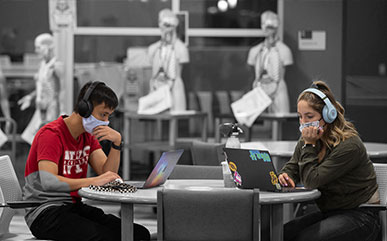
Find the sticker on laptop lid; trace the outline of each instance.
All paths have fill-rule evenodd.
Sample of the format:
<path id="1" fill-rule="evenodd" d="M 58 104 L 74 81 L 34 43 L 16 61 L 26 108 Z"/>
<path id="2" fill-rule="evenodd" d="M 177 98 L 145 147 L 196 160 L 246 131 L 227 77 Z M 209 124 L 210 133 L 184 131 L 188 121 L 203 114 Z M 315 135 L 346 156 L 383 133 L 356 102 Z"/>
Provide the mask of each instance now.
<path id="1" fill-rule="evenodd" d="M 243 185 L 242 184 L 242 178 L 238 172 L 236 171 L 234 171 L 234 182 L 239 186 Z"/>
<path id="2" fill-rule="evenodd" d="M 237 169 L 237 167 L 235 163 L 230 161 L 229 163 L 229 167 L 231 171 L 235 172 Z"/>
<path id="3" fill-rule="evenodd" d="M 273 172 L 275 171 L 270 171 L 270 173 L 269 173 L 271 177 L 271 182 L 273 185 L 277 185 L 278 183 L 278 179 L 275 173 Z"/>

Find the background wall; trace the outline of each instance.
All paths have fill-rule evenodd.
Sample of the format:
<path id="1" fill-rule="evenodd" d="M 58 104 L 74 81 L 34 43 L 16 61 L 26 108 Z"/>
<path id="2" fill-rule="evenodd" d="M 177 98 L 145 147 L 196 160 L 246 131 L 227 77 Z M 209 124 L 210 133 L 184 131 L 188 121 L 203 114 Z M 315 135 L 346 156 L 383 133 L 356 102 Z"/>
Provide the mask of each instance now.
<path id="1" fill-rule="evenodd" d="M 286 0 L 284 7 L 284 42 L 292 49 L 295 64 L 288 69 L 286 75 L 286 80 L 289 90 L 291 106 L 293 111 L 296 111 L 296 101 L 299 93 L 304 89 L 310 85 L 312 80 L 317 78 L 325 80 L 334 92 L 337 100 L 342 101 L 343 72 L 342 67 L 343 56 L 342 52 L 343 46 L 343 1 L 339 0 L 331 1 L 320 1 Z M 303 30 L 320 30 L 326 32 L 326 50 L 322 51 L 307 51 L 298 49 L 298 32 Z"/>
<path id="2" fill-rule="evenodd" d="M 10 54 L 10 55 L 14 61 L 22 61 L 22 55 L 26 52 L 34 52 L 34 39 L 38 34 L 49 31 L 48 14 L 48 1 L 44 0 L 34 0 L 36 1 L 28 0 L 19 1 L 11 0 L 0 0 L 0 53 L 6 54 Z"/>
<path id="3" fill-rule="evenodd" d="M 387 78 L 383 67 L 387 62 L 387 0 L 284 0 L 284 41 L 291 49 L 294 55 L 295 64 L 287 69 L 286 81 L 288 85 L 292 111 L 296 111 L 296 100 L 298 93 L 310 84 L 312 78 L 322 78 L 327 81 L 340 101 L 345 105 L 347 112 L 347 117 L 354 122 L 364 140 L 387 142 L 387 134 L 383 127 L 387 121 Z M 188 90 L 210 90 L 224 89 L 247 88 L 252 75 L 245 64 L 248 49 L 251 45 L 232 47 L 225 46 L 222 50 L 219 45 L 197 44 L 197 47 L 190 46 L 192 60 L 197 62 L 184 69 L 184 79 Z M 21 61 L 23 52 L 33 52 L 33 39 L 37 34 L 49 31 L 48 20 L 48 5 L 46 0 L 0 0 L 0 53 L 10 54 L 14 61 Z M 327 34 L 327 51 L 298 51 L 297 35 L 299 30 L 324 30 Z M 89 61 L 85 52 L 94 46 L 98 44 L 98 40 L 81 40 L 76 49 L 80 60 Z M 125 39 L 123 44 L 116 44 L 119 51 L 124 57 L 126 46 L 143 41 Z M 114 59 L 105 51 L 100 51 L 96 57 L 103 59 Z M 208 39 L 191 39 L 193 44 L 198 41 L 208 42 Z M 230 75 L 226 73 L 225 68 L 232 70 Z M 257 42 L 258 38 L 248 40 Z M 121 43 L 117 39 L 113 43 Z M 224 52 L 217 52 L 218 48 Z M 294 129 L 292 125 L 287 129 Z M 16 100 L 18 96 L 11 97 Z M 197 72 L 203 73 L 197 76 Z"/>

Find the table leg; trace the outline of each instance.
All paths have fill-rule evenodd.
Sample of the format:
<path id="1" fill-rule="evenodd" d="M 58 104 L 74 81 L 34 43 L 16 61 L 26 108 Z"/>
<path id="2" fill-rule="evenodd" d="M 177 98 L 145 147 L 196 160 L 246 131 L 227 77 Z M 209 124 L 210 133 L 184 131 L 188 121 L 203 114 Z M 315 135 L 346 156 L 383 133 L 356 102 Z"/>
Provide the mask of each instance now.
<path id="1" fill-rule="evenodd" d="M 202 120 L 203 121 L 202 124 L 202 141 L 206 142 L 207 140 L 207 115 L 203 117 Z"/>
<path id="2" fill-rule="evenodd" d="M 271 221 L 270 219 L 271 225 L 271 241 L 283 241 L 283 204 L 272 204 L 271 207 Z"/>
<path id="3" fill-rule="evenodd" d="M 123 166 L 122 164 L 123 170 L 123 179 L 126 180 L 130 180 L 130 121 L 129 117 L 124 116 L 124 143 L 123 162 Z"/>
<path id="4" fill-rule="evenodd" d="M 272 140 L 279 140 L 280 127 L 280 123 L 276 120 L 273 120 L 272 123 Z"/>
<path id="5" fill-rule="evenodd" d="M 219 129 L 220 121 L 221 121 L 219 117 L 215 117 L 214 122 L 214 129 L 215 137 L 214 135 L 215 141 L 216 143 L 220 143 L 220 133 Z"/>
<path id="6" fill-rule="evenodd" d="M 161 141 L 162 139 L 162 120 L 158 119 L 157 121 L 156 119 L 156 132 L 155 130 L 156 136 L 156 140 Z"/>
<path id="7" fill-rule="evenodd" d="M 133 203 L 121 203 L 121 240 L 124 241 L 133 241 L 134 234 L 133 215 L 134 215 L 133 208 Z"/>
<path id="8" fill-rule="evenodd" d="M 171 120 L 170 118 L 169 125 L 170 123 L 169 130 L 169 145 L 171 146 L 175 146 L 177 137 L 177 123 L 178 123 L 177 119 L 173 118 Z"/>

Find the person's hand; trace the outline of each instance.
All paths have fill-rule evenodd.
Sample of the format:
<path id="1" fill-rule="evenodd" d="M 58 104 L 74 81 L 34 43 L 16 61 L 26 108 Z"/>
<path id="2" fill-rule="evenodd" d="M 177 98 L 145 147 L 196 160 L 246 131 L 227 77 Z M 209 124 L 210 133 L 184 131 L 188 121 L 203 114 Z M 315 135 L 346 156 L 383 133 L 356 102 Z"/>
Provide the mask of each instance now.
<path id="1" fill-rule="evenodd" d="M 307 127 L 305 127 L 302 131 L 302 137 L 306 145 L 307 144 L 311 144 L 315 145 L 318 139 L 319 140 L 321 138 L 324 132 L 323 128 L 319 127 L 311 126 Z"/>
<path id="2" fill-rule="evenodd" d="M 92 185 L 100 186 L 112 181 L 116 180 L 117 179 L 122 179 L 117 173 L 109 171 L 106 172 L 96 177 L 92 178 L 91 186 Z"/>
<path id="3" fill-rule="evenodd" d="M 121 143 L 121 134 L 108 126 L 99 126 L 95 128 L 94 128 L 92 133 L 98 140 L 99 141 L 108 140 L 119 146 Z"/>
<path id="4" fill-rule="evenodd" d="M 18 105 L 22 105 L 20 106 L 20 110 L 22 110 L 22 111 L 26 109 L 31 105 L 32 97 L 31 95 L 27 95 L 23 97 L 17 102 Z"/>
<path id="5" fill-rule="evenodd" d="M 295 184 L 293 180 L 289 177 L 287 173 L 284 173 L 280 174 L 278 178 L 281 185 L 287 187 L 295 187 Z"/>

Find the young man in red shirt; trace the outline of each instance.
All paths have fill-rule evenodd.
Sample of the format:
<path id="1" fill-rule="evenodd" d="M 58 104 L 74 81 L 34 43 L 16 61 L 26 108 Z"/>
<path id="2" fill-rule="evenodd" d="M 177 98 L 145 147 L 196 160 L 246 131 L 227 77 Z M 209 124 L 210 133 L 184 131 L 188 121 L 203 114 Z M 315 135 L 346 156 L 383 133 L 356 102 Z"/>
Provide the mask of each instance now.
<path id="1" fill-rule="evenodd" d="M 91 185 L 102 185 L 121 177 L 117 173 L 120 164 L 121 138 L 120 133 L 109 127 L 109 117 L 117 107 L 118 101 L 116 94 L 102 82 L 88 83 L 81 89 L 74 112 L 69 116 L 61 116 L 56 120 L 45 125 L 38 131 L 34 138 L 26 164 L 25 173 L 26 183 L 23 192 L 24 200 L 39 200 L 48 201 L 38 207 L 27 209 L 25 219 L 33 235 L 40 239 L 61 240 L 121 240 L 121 220 L 116 216 L 104 213 L 101 209 L 83 204 L 77 191 L 81 188 Z M 149 231 L 144 227 L 135 223 L 134 240 L 150 240 Z M 99 142 L 104 140 L 112 141 L 112 146 L 107 157 L 102 150 Z M 95 177 L 87 177 L 88 163 L 98 175 Z"/>

